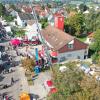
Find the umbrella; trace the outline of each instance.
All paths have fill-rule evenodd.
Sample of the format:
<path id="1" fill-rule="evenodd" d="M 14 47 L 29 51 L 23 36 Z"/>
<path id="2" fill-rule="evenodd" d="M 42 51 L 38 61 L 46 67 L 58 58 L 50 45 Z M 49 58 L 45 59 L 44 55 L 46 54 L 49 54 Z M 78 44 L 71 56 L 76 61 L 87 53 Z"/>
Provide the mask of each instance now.
<path id="1" fill-rule="evenodd" d="M 20 100 L 30 100 L 30 97 L 28 93 L 24 92 L 20 94 Z"/>
<path id="2" fill-rule="evenodd" d="M 58 55 L 58 53 L 53 51 L 49 54 L 53 57 L 57 57 Z"/>
<path id="3" fill-rule="evenodd" d="M 10 41 L 12 45 L 17 45 L 21 44 L 21 41 L 18 39 L 14 39 Z"/>
<path id="4" fill-rule="evenodd" d="M 51 88 L 49 92 L 49 95 L 53 94 L 57 92 L 57 88 L 53 87 L 55 88 Z"/>
<path id="5" fill-rule="evenodd" d="M 53 86 L 53 82 L 50 80 L 49 80 L 46 82 L 48 86 L 49 87 Z"/>

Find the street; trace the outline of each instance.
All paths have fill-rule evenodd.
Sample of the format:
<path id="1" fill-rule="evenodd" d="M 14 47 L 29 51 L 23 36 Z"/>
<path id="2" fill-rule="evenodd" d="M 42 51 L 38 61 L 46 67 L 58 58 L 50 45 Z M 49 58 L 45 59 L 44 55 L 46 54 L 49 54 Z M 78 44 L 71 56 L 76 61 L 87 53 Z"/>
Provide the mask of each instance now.
<path id="1" fill-rule="evenodd" d="M 0 81 L 0 86 L 4 85 L 8 85 L 8 87 L 4 89 L 0 89 L 0 93 L 1 95 L 4 94 L 8 96 L 10 100 L 19 100 L 19 97 L 22 92 L 27 92 L 31 94 L 32 96 L 32 98 L 36 98 L 36 100 L 45 100 L 46 98 L 47 92 L 44 87 L 43 84 L 46 80 L 50 80 L 51 79 L 51 75 L 49 71 L 43 72 L 41 72 L 33 82 L 34 85 L 30 86 L 28 85 L 27 78 L 25 76 L 25 72 L 24 68 L 20 66 L 21 56 L 17 56 L 16 51 L 11 49 L 10 48 L 8 52 L 6 49 L 7 54 L 11 55 L 12 59 L 13 66 L 12 66 L 8 69 L 12 69 L 13 70 L 12 72 L 3 74 L 3 72 L 0 76 L 1 76 Z M 11 85 L 11 81 L 12 77 L 14 79 L 14 83 L 15 84 Z M 1 45 L 6 45 L 4 46 L 8 47 L 8 43 L 5 43 Z M 1 98 L 0 100 L 2 100 Z"/>
<path id="2" fill-rule="evenodd" d="M 0 81 L 0 84 L 1 86 L 6 84 L 9 86 L 5 89 L 0 89 L 0 94 L 2 95 L 3 94 L 7 94 L 8 97 L 12 99 L 10 100 L 19 100 L 20 93 L 23 91 L 27 91 L 28 92 L 27 90 L 29 89 L 27 88 L 28 86 L 26 79 L 25 80 L 25 81 L 22 80 L 26 77 L 24 77 L 24 72 L 22 68 L 20 66 L 19 68 L 20 57 L 15 54 L 17 53 L 13 50 L 10 50 L 6 52 L 8 53 L 8 54 L 12 56 L 13 61 L 15 65 L 16 65 L 18 66 L 14 66 L 10 68 L 14 71 L 13 72 L 4 74 L 2 73 L 0 76 L 3 77 L 2 81 Z M 11 84 L 11 80 L 12 76 L 14 80 L 14 84 L 12 86 Z M 4 44 L 7 48 L 8 44 L 8 43 L 4 43 Z M 26 85 L 25 83 L 26 81 Z"/>

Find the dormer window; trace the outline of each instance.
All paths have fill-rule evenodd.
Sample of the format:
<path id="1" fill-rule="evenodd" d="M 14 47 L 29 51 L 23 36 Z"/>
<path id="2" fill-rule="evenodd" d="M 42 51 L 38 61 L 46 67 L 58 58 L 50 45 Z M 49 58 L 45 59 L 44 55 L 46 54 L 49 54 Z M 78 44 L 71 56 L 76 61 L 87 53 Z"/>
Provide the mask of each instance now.
<path id="1" fill-rule="evenodd" d="M 74 40 L 70 41 L 67 45 L 67 46 L 69 49 L 73 49 L 74 44 Z"/>
<path id="2" fill-rule="evenodd" d="M 71 49 L 73 49 L 73 44 L 67 44 L 67 47 Z"/>

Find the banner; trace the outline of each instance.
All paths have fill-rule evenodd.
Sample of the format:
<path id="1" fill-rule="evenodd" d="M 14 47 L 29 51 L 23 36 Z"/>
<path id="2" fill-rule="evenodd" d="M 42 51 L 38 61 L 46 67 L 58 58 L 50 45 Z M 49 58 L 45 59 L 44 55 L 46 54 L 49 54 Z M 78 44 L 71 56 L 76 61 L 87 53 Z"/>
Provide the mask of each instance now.
<path id="1" fill-rule="evenodd" d="M 38 48 L 35 48 L 35 58 L 37 62 L 39 59 L 38 52 Z"/>

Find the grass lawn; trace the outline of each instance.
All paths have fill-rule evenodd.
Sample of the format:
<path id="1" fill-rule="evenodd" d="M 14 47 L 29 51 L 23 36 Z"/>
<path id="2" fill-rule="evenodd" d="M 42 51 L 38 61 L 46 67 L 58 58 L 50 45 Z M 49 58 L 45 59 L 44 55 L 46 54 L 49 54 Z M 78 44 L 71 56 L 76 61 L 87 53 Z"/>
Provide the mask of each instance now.
<path id="1" fill-rule="evenodd" d="M 85 42 L 87 37 L 78 37 L 77 39 L 81 41 L 81 42 Z"/>

